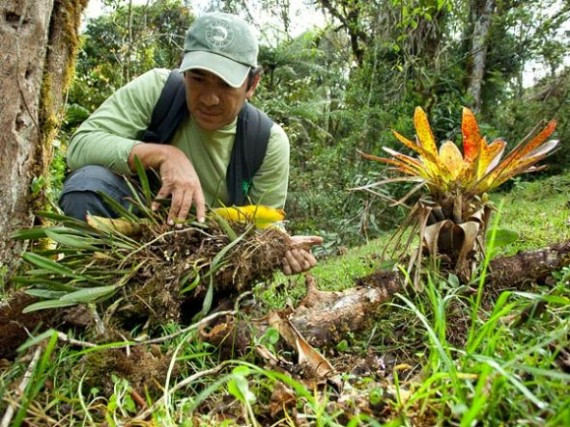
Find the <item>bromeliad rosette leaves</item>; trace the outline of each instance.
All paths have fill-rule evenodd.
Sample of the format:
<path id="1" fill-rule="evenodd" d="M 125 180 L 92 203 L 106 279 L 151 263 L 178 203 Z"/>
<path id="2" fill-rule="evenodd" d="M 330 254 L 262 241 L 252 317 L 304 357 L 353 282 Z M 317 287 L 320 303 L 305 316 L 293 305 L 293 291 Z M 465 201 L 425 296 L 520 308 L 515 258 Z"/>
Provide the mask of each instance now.
<path id="1" fill-rule="evenodd" d="M 503 158 L 506 142 L 500 138 L 488 143 L 485 137 L 481 136 L 475 116 L 471 110 L 464 108 L 462 120 L 463 154 L 454 142 L 446 141 L 438 148 L 426 114 L 421 107 L 417 107 L 414 114 L 414 124 L 417 136 L 414 142 L 394 130 L 393 135 L 418 156 L 414 157 L 383 147 L 390 157 L 383 157 L 361 153 L 365 158 L 393 166 L 400 173 L 408 177 L 402 180 L 415 181 L 420 183 L 416 190 L 423 188 L 428 190 L 412 208 L 410 214 L 396 234 L 397 248 L 403 248 L 402 256 L 406 253 L 411 241 L 401 244 L 404 230 L 412 226 L 414 236 L 419 232 L 421 247 L 411 256 L 409 267 L 416 266 L 415 284 L 418 283 L 422 254 L 427 253 L 433 261 L 438 260 L 465 276 L 469 276 L 484 250 L 484 238 L 491 212 L 487 194 L 514 176 L 543 169 L 534 165 L 551 153 L 557 147 L 559 140 L 547 140 L 556 128 L 556 121 L 552 120 L 543 127 L 538 126 Z"/>
<path id="2" fill-rule="evenodd" d="M 179 320 L 181 304 L 189 299 L 205 313 L 211 308 L 214 291 L 218 297 L 233 295 L 242 292 L 257 282 L 270 277 L 279 266 L 290 242 L 287 234 L 279 228 L 268 226 L 284 218 L 283 211 L 263 206 L 245 206 L 242 215 L 233 215 L 233 208 L 213 209 L 203 225 L 191 217 L 176 228 L 166 225 L 168 207 L 162 206 L 157 212 L 149 209 L 153 197 L 145 171 L 138 167 L 139 183 L 137 188 L 130 182 L 133 206 L 137 215 L 101 193 L 101 197 L 122 217 L 113 219 L 88 216 L 86 222 L 51 213 L 38 213 L 54 225 L 31 228 L 14 233 L 14 238 L 31 240 L 33 250 L 22 255 L 28 267 L 12 280 L 26 286 L 26 292 L 38 298 L 37 302 L 27 307 L 26 311 L 73 306 L 79 304 L 86 304 L 103 314 L 103 320 L 112 316 L 117 320 L 132 318 L 147 318 L 152 325 L 162 324 L 170 320 Z M 40 245 L 40 241 L 49 242 L 48 247 Z"/>

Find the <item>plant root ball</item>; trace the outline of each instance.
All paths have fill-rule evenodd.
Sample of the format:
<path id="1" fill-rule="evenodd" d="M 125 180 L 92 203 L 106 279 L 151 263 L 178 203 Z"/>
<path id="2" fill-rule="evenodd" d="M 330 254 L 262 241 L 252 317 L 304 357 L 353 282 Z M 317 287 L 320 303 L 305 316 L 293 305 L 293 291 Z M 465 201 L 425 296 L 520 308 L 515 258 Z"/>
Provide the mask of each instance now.
<path id="1" fill-rule="evenodd" d="M 216 283 L 220 289 L 232 293 L 241 293 L 251 288 L 254 283 L 261 280 L 270 278 L 273 274 L 281 265 L 286 252 L 290 247 L 290 240 L 288 235 L 279 229 L 271 228 L 253 234 L 253 236 L 238 243 L 229 256 L 229 263 L 220 270 L 216 276 Z"/>
<path id="2" fill-rule="evenodd" d="M 148 322 L 151 327 L 164 324 L 170 321 L 178 322 L 181 318 L 181 303 L 188 304 L 190 298 L 192 306 L 200 307 L 208 289 L 212 276 L 216 298 L 235 296 L 249 289 L 258 281 L 270 278 L 276 269 L 279 269 L 286 252 L 290 247 L 290 237 L 280 229 L 270 228 L 259 231 L 249 229 L 246 225 L 236 224 L 234 230 L 238 238 L 233 242 L 217 224 L 210 224 L 206 229 L 191 227 L 179 230 L 163 225 L 149 227 L 144 230 L 141 239 L 143 246 L 134 253 L 128 255 L 129 268 L 133 269 L 132 275 L 122 292 L 121 302 L 113 314 L 119 325 L 125 326 Z"/>

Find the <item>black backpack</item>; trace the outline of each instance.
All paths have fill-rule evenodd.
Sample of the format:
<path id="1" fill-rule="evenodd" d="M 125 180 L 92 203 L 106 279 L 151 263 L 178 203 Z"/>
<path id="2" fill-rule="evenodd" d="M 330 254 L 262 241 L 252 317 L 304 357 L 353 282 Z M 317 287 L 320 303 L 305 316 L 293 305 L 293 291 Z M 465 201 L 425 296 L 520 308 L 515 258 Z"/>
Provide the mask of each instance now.
<path id="1" fill-rule="evenodd" d="M 267 115 L 246 102 L 239 113 L 237 121 L 236 137 L 226 175 L 226 181 L 229 197 L 229 205 L 243 206 L 248 203 L 247 198 L 252 182 L 253 177 L 261 165 L 266 154 L 271 128 L 273 123 Z M 141 141 L 166 144 L 170 142 L 180 123 L 188 117 L 185 88 L 183 75 L 177 70 L 172 70 L 159 97 L 153 111 L 150 124 L 141 137 Z"/>

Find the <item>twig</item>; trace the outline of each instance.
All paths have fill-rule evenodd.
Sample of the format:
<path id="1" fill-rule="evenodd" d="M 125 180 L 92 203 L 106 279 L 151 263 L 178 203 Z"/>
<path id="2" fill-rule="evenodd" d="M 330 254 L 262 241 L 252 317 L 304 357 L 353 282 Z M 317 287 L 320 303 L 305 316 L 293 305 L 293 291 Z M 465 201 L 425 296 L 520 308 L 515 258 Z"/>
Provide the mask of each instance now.
<path id="1" fill-rule="evenodd" d="M 95 326 L 95 330 L 98 335 L 98 336 L 102 336 L 106 334 L 106 328 L 104 323 L 99 315 L 95 306 L 92 302 L 88 306 L 91 312 L 94 322 Z"/>
<path id="2" fill-rule="evenodd" d="M 21 396 L 25 390 L 31 378 L 40 357 L 42 348 L 41 346 L 37 346 L 33 355 L 32 360 L 29 365 L 17 390 L 19 396 Z M 15 409 L 18 403 L 18 399 L 15 399 L 9 406 L 5 412 L 1 422 L 0 427 L 9 427 L 10 424 L 15 412 Z"/>
<path id="3" fill-rule="evenodd" d="M 147 405 L 145 400 L 144 399 L 135 389 L 131 387 L 130 392 L 131 396 L 136 403 L 142 410 L 147 409 Z"/>
<path id="4" fill-rule="evenodd" d="M 233 315 L 237 314 L 237 310 L 228 310 L 215 313 L 191 325 L 186 328 L 166 336 L 156 338 L 144 341 L 137 342 L 127 341 L 126 346 L 131 346 L 129 347 L 159 343 L 169 340 L 199 327 L 219 317 L 227 315 Z M 89 348 L 94 348 L 98 346 L 96 344 L 85 341 L 81 341 L 71 338 L 65 334 L 58 331 L 58 340 L 75 346 Z"/>
<path id="5" fill-rule="evenodd" d="M 89 348 L 93 348 L 98 346 L 96 344 L 84 341 L 81 341 L 71 338 L 62 332 L 57 332 L 57 333 L 59 341 L 67 343 L 75 346 Z"/>
<path id="6" fill-rule="evenodd" d="M 205 324 L 219 317 L 227 315 L 233 315 L 237 314 L 237 310 L 229 310 L 225 311 L 214 313 L 191 325 L 181 330 L 165 336 L 139 342 L 131 343 L 132 346 L 136 346 L 152 344 L 160 343 L 169 340 L 178 336 L 184 334 Z"/>

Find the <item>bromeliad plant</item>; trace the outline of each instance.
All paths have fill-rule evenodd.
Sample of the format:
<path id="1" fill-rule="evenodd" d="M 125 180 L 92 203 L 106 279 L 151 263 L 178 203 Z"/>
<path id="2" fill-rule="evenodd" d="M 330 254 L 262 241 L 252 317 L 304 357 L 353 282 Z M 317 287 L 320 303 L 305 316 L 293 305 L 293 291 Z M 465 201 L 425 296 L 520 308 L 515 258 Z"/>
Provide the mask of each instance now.
<path id="1" fill-rule="evenodd" d="M 181 303 L 190 299 L 205 313 L 210 309 L 214 292 L 227 296 L 242 292 L 259 280 L 270 277 L 279 266 L 289 244 L 289 237 L 280 228 L 268 226 L 285 218 L 282 211 L 262 206 L 212 209 L 205 224 L 199 223 L 192 217 L 177 229 L 166 225 L 168 207 L 164 206 L 156 212 L 149 208 L 153 195 L 143 167 L 138 162 L 139 189 L 129 182 L 133 196 L 132 204 L 139 213 L 135 214 L 104 194 L 100 195 L 122 217 L 115 219 L 88 216 L 87 222 L 51 213 L 38 213 L 56 225 L 20 230 L 13 238 L 35 241 L 48 240 L 56 245 L 47 248 L 36 245 L 22 257 L 30 267 L 13 280 L 24 285 L 28 294 L 38 297 L 39 301 L 27 307 L 27 311 L 87 304 L 102 315 L 103 320 L 111 318 L 126 319 L 130 317 L 147 318 L 152 326 L 180 318 Z"/>
<path id="2" fill-rule="evenodd" d="M 382 182 L 404 181 L 419 182 L 414 191 L 422 188 L 427 190 L 413 206 L 409 215 L 393 238 L 397 241 L 396 249 L 403 249 L 401 256 L 406 253 L 414 236 L 419 234 L 421 246 L 410 258 L 409 271 L 415 266 L 415 282 L 418 286 L 422 255 L 427 254 L 432 261 L 441 260 L 442 266 L 453 269 L 464 278 L 469 278 L 474 267 L 484 252 L 484 240 L 491 213 L 491 207 L 487 194 L 511 178 L 522 173 L 536 171 L 544 167 L 533 166 L 551 153 L 558 144 L 557 140 L 546 140 L 556 128 L 556 121 L 552 120 L 541 129 L 539 125 L 501 161 L 507 143 L 501 138 L 488 143 L 480 134 L 478 124 L 471 110 L 464 107 L 462 121 L 463 155 L 453 141 L 445 141 L 438 149 L 426 115 L 422 108 L 417 107 L 414 116 L 414 125 L 417 133 L 416 140 L 412 141 L 393 130 L 395 137 L 419 157 L 414 157 L 383 147 L 392 157 L 388 158 L 361 153 L 363 157 L 393 166 L 406 177 L 386 180 Z M 402 244 L 404 231 L 411 226 L 412 232 L 406 242 Z M 410 193 L 396 203 L 402 203 L 412 194 Z"/>

